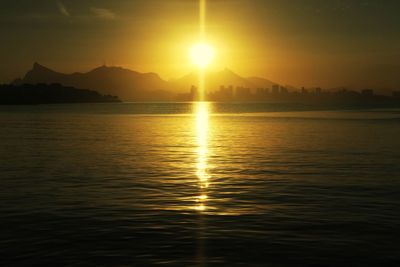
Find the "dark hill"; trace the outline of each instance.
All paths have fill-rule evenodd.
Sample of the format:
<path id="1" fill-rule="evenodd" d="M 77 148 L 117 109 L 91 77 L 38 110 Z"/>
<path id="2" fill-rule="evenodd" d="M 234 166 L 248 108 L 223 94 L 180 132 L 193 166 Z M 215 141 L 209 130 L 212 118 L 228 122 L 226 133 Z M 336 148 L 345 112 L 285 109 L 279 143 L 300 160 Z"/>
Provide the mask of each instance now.
<path id="1" fill-rule="evenodd" d="M 58 83 L 66 86 L 70 86 L 78 88 L 89 88 L 97 91 L 103 94 L 109 94 L 118 96 L 125 101 L 140 101 L 153 100 L 157 98 L 162 98 L 158 100 L 168 100 L 171 96 L 167 91 L 169 88 L 169 84 L 154 73 L 141 73 L 118 67 L 112 67 L 102 66 L 85 73 L 79 73 L 65 74 L 54 71 L 35 62 L 33 68 L 21 79 L 13 83 L 18 85 L 25 84 L 35 84 L 42 83 L 49 84 Z"/>
<path id="2" fill-rule="evenodd" d="M 176 99 L 176 93 L 187 93 L 192 85 L 196 85 L 198 81 L 197 73 L 190 73 L 178 79 L 172 80 L 168 82 L 163 80 L 155 73 L 142 73 L 119 67 L 115 67 L 101 66 L 85 73 L 78 73 L 66 74 L 54 71 L 35 62 L 32 69 L 28 71 L 22 79 L 18 79 L 14 81 L 15 85 L 44 83 L 46 84 L 59 83 L 66 86 L 72 86 L 78 88 L 89 88 L 104 94 L 118 95 L 124 101 L 167 101 Z M 217 72 L 211 72 L 207 73 L 207 87 L 209 92 L 218 90 L 221 85 L 227 86 L 231 85 L 234 87 L 240 86 L 253 89 L 261 87 L 271 87 L 274 83 L 266 79 L 254 77 L 246 78 L 239 75 L 228 69 Z"/>
<path id="3" fill-rule="evenodd" d="M 6 105 L 27 104 L 41 104 L 64 103 L 88 103 L 111 102 L 120 102 L 119 97 L 108 95 L 102 95 L 97 92 L 96 91 L 63 86 L 59 84 L 37 84 L 35 85 L 26 84 L 18 86 L 12 85 L 0 85 L 0 104 Z"/>

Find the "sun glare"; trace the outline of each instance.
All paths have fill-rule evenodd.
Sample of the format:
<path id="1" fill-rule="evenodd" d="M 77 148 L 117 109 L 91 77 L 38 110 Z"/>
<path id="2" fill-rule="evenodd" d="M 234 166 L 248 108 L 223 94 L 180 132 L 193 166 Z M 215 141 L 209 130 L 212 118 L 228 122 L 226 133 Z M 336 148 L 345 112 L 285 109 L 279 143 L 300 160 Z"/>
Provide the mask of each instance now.
<path id="1" fill-rule="evenodd" d="M 215 49 L 211 46 L 209 44 L 203 43 L 200 43 L 193 45 L 190 50 L 190 60 L 191 58 L 193 64 L 198 67 L 203 69 L 204 68 L 205 68 L 214 60 L 215 56 Z"/>

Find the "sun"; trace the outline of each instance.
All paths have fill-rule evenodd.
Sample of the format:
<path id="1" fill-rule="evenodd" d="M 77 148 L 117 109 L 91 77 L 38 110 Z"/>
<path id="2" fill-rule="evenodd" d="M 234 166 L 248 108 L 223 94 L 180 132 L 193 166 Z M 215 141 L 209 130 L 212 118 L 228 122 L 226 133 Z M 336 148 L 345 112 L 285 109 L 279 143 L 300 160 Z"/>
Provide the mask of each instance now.
<path id="1" fill-rule="evenodd" d="M 215 58 L 215 49 L 210 45 L 206 43 L 197 43 L 190 48 L 189 55 L 191 60 L 194 65 L 202 69 L 206 68 Z"/>

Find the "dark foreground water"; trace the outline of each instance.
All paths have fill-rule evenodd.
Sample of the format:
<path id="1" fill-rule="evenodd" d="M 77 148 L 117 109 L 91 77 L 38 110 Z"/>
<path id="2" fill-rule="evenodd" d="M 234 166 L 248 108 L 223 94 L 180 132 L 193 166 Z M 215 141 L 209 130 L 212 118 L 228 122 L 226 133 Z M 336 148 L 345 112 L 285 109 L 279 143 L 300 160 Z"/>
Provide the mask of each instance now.
<path id="1" fill-rule="evenodd" d="M 250 104 L 206 104 L 179 103 L 175 104 L 131 104 L 57 105 L 0 107 L 0 266 L 341 266 L 400 266 L 400 110 L 304 111 L 305 107 L 282 105 Z"/>

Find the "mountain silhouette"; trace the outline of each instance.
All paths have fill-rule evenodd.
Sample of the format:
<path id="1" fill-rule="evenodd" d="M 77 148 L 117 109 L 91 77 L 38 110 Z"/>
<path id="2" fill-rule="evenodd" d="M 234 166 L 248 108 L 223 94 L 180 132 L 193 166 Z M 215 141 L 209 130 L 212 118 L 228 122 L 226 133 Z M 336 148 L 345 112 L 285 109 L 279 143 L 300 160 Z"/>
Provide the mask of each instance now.
<path id="1" fill-rule="evenodd" d="M 15 81 L 14 84 L 35 84 L 44 83 L 48 84 L 57 83 L 67 86 L 72 86 L 78 88 L 90 88 L 104 94 L 116 95 L 125 101 L 129 101 L 164 100 L 171 96 L 167 91 L 169 88 L 169 84 L 154 73 L 141 73 L 119 67 L 114 67 L 102 66 L 85 73 L 79 73 L 65 74 L 54 71 L 35 62 L 32 69 L 21 79 Z"/>
<path id="2" fill-rule="evenodd" d="M 173 100 L 176 93 L 184 93 L 188 92 L 191 86 L 198 84 L 198 74 L 195 72 L 188 74 L 178 79 L 167 81 L 161 79 L 159 75 L 155 73 L 143 73 L 119 67 L 100 66 L 86 73 L 78 73 L 66 74 L 55 71 L 40 64 L 35 62 L 32 69 L 28 71 L 22 79 L 17 79 L 12 83 L 16 85 L 27 84 L 52 84 L 57 83 L 78 88 L 87 88 L 95 90 L 104 95 L 115 95 L 124 101 L 164 101 Z M 263 78 L 255 77 L 245 78 L 228 69 L 216 72 L 208 72 L 206 75 L 206 86 L 208 91 L 218 90 L 221 85 L 225 86 L 244 87 L 253 89 L 261 87 L 264 88 L 270 88 L 275 83 Z"/>
<path id="3" fill-rule="evenodd" d="M 257 77 L 252 77 L 246 78 L 239 75 L 227 68 L 223 70 L 218 72 L 206 72 L 206 86 L 209 91 L 217 90 L 220 86 L 244 87 L 254 89 L 261 87 L 264 88 L 270 88 L 275 83 L 266 79 Z M 172 87 L 180 89 L 184 89 L 186 91 L 192 85 L 196 85 L 198 80 L 198 74 L 195 72 L 193 72 L 178 79 L 170 81 Z"/>

